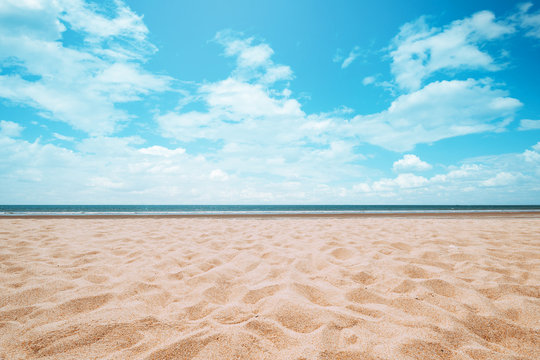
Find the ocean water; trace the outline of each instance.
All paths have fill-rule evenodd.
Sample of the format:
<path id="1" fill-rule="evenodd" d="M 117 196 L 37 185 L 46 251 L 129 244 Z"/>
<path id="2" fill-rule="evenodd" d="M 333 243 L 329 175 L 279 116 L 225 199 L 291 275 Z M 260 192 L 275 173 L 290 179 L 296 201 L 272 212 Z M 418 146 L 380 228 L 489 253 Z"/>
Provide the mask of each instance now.
<path id="1" fill-rule="evenodd" d="M 412 205 L 0 205 L 0 216 L 19 215 L 138 215 L 208 215 L 231 214 L 343 214 L 366 213 L 416 213 L 439 212 L 445 213 L 460 212 L 475 212 L 540 211 L 540 205 Z"/>

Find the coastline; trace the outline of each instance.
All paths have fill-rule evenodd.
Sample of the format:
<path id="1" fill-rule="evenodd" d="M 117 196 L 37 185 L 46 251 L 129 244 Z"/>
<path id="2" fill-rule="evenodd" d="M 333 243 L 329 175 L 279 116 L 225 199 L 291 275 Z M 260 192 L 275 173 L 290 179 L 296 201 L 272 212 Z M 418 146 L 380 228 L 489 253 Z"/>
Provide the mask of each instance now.
<path id="1" fill-rule="evenodd" d="M 16 214 L 12 215 L 0 214 L 0 219 L 59 219 L 63 218 L 70 219 L 125 219 L 148 218 L 160 219 L 161 218 L 209 218 L 213 219 L 228 218 L 316 218 L 367 218 L 371 217 L 378 218 L 455 218 L 506 218 L 540 218 L 540 211 L 497 211 L 460 211 L 420 212 L 377 212 L 334 213 L 330 212 L 324 213 L 233 213 L 207 214 L 203 213 L 197 214 L 124 214 L 120 213 L 108 214 L 48 214 L 44 215 L 32 214 L 26 215 Z"/>

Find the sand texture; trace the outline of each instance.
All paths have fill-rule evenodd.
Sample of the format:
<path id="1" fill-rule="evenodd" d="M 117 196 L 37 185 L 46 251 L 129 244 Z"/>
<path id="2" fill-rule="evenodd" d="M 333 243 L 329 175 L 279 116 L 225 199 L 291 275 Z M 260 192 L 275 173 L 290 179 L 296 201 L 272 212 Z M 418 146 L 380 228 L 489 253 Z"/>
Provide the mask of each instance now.
<path id="1" fill-rule="evenodd" d="M 15 219 L 0 218 L 0 359 L 419 359 L 538 359 L 540 355 L 540 217 L 533 215 L 522 217 L 441 217 L 377 218 L 363 217 L 233 218 Z"/>

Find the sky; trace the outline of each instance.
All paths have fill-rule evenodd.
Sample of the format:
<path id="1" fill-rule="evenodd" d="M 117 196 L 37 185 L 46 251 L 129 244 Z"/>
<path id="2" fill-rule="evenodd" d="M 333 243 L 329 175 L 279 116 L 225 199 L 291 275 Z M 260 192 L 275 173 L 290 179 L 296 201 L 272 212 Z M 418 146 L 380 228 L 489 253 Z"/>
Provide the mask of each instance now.
<path id="1" fill-rule="evenodd" d="M 504 1 L 330 1 L 166 1 L 0 0 L 0 204 L 540 204 L 540 3 Z"/>

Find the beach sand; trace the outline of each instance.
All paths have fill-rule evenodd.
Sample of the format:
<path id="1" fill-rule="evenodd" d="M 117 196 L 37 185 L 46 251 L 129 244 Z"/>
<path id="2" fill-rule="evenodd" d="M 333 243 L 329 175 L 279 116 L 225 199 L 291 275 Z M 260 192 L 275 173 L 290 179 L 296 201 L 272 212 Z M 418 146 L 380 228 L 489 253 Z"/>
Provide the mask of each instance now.
<path id="1" fill-rule="evenodd" d="M 540 352 L 540 214 L 502 215 L 383 216 L 225 217 L 176 217 L 0 218 L 0 359 L 371 359 L 538 359 Z"/>

